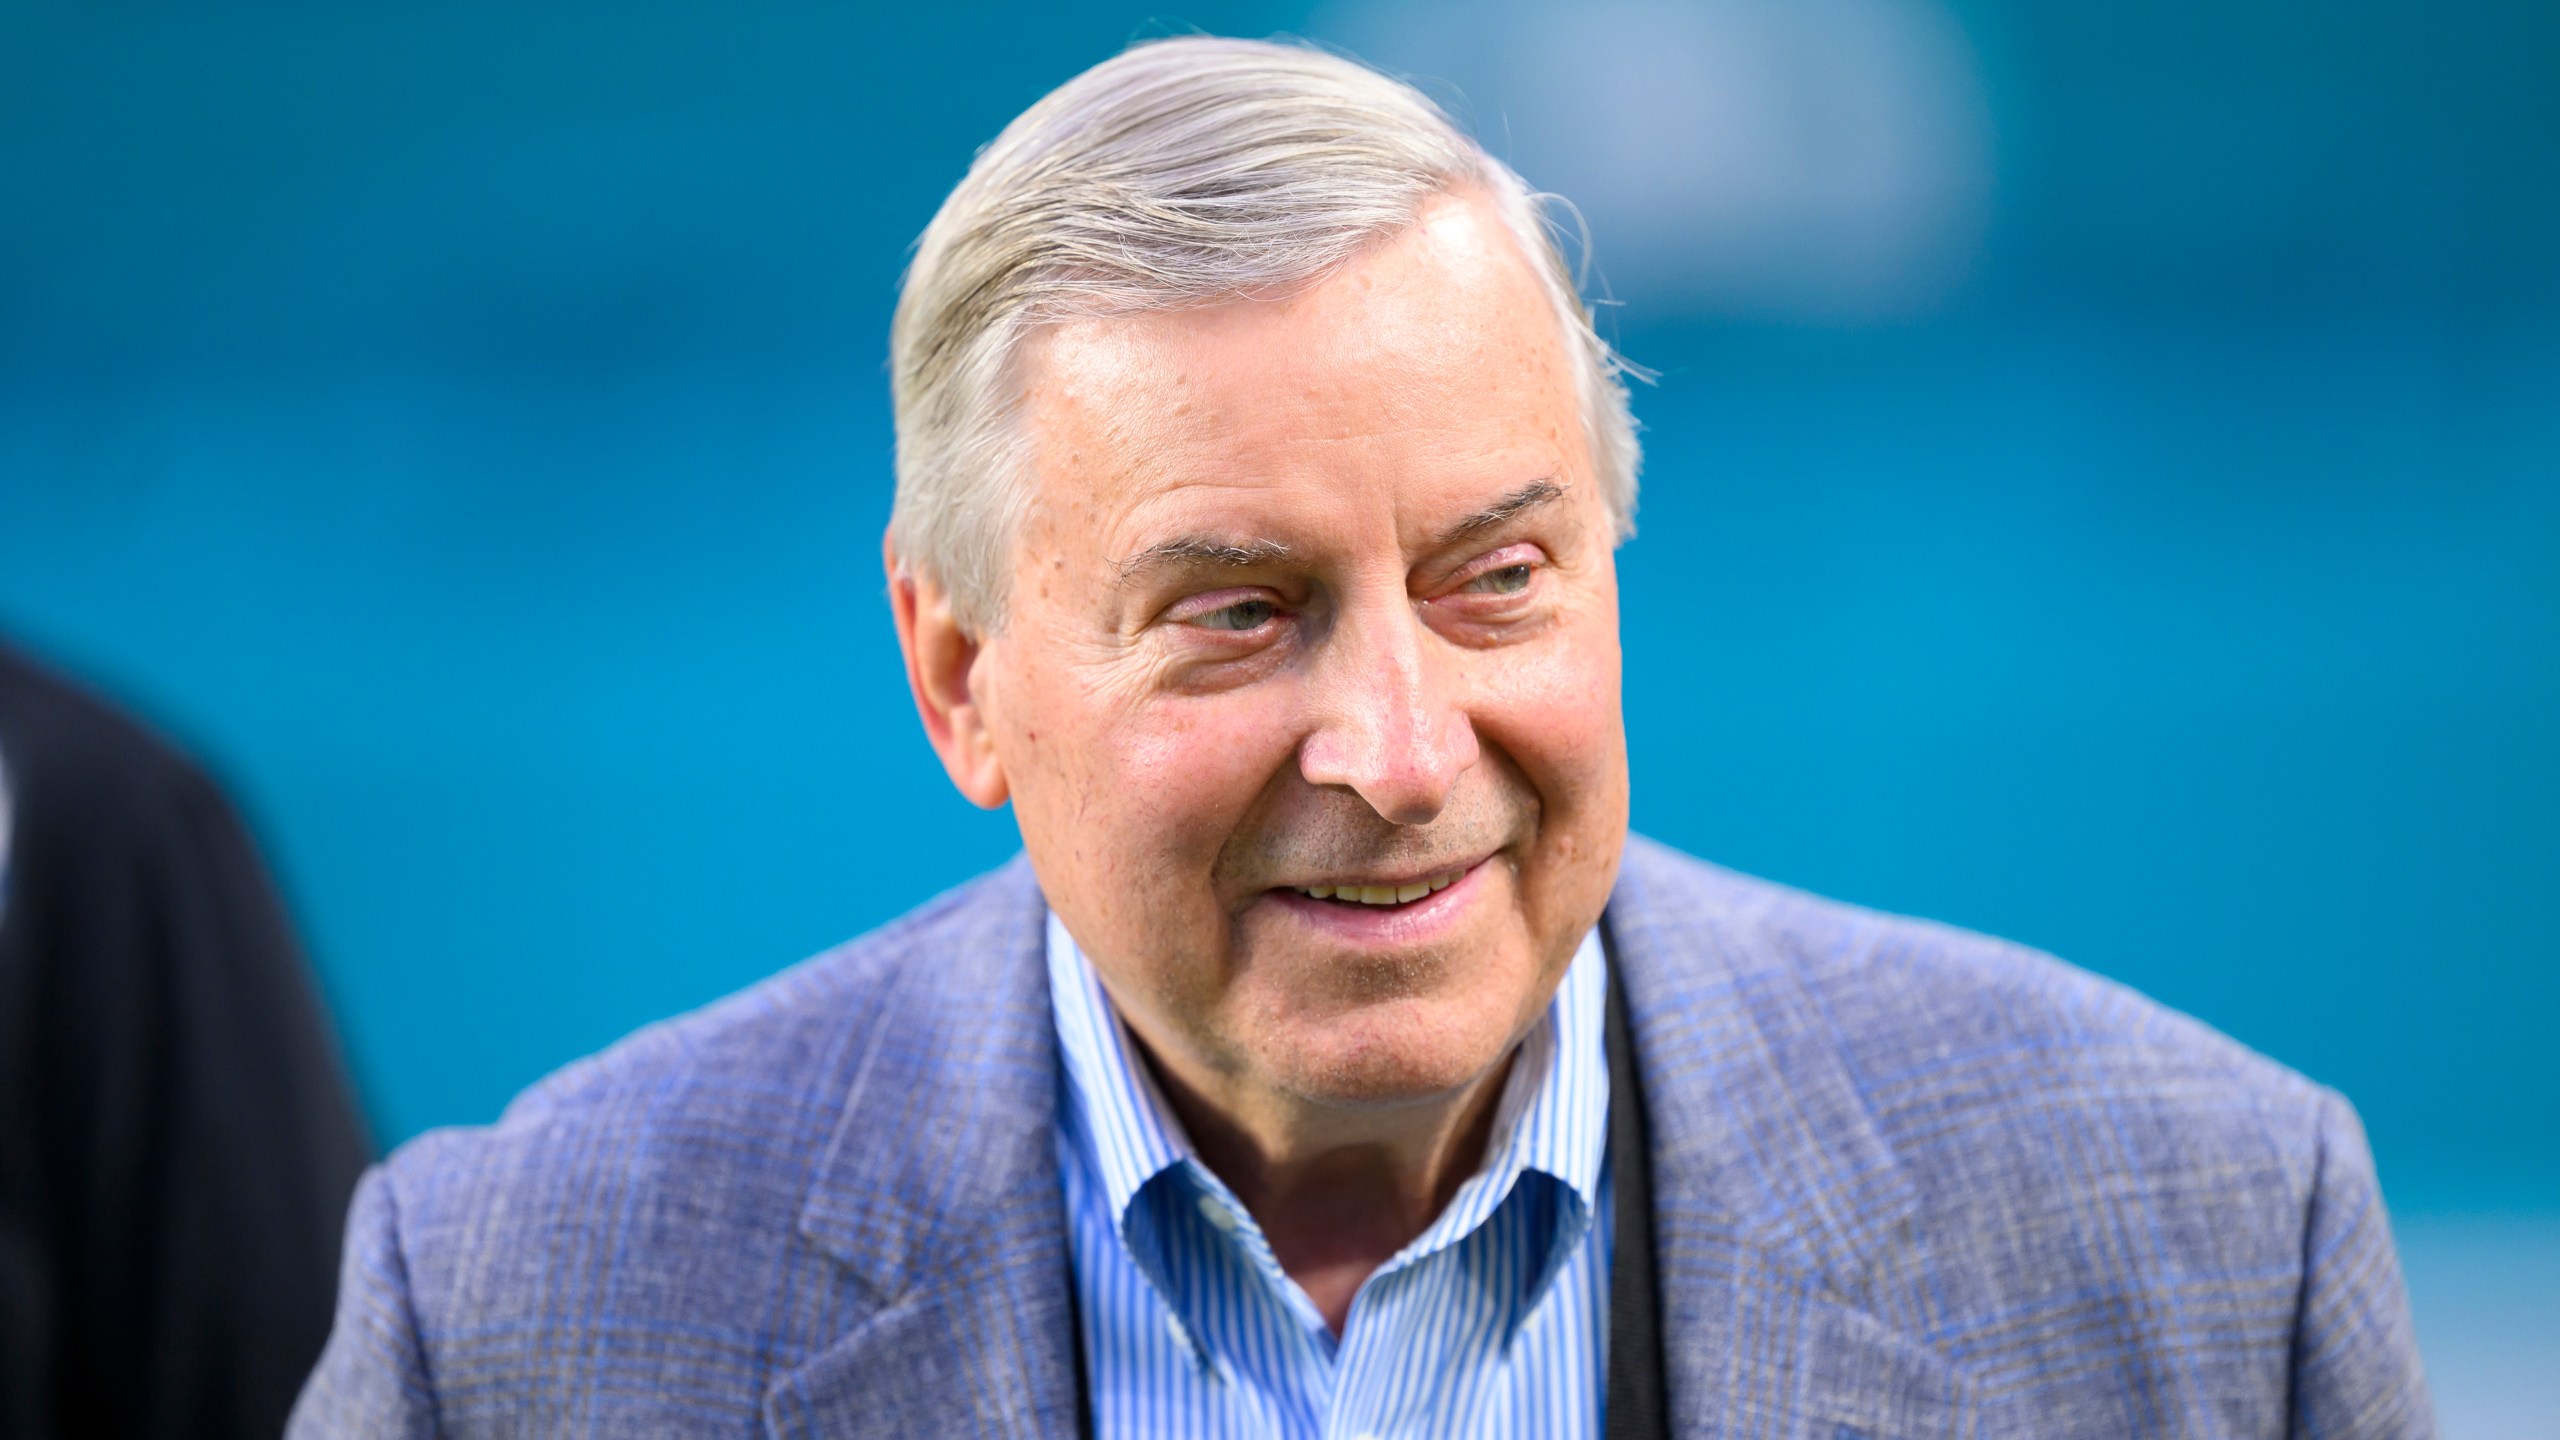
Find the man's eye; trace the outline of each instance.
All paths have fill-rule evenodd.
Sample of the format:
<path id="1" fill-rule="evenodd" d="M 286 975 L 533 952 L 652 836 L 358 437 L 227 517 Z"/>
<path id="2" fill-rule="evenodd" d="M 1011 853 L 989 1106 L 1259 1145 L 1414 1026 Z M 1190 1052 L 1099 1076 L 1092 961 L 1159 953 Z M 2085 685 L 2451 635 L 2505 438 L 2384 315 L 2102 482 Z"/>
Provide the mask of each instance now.
<path id="1" fill-rule="evenodd" d="M 1271 619 L 1277 611 L 1273 602 L 1261 599 L 1243 600 L 1200 615 L 1190 622 L 1204 629 L 1231 631 L 1249 631 L 1257 628 Z"/>
<path id="2" fill-rule="evenodd" d="M 1533 567 L 1527 564 L 1519 564 L 1490 571 L 1471 580 L 1466 588 L 1480 593 L 1511 594 L 1524 590 L 1530 582 Z"/>

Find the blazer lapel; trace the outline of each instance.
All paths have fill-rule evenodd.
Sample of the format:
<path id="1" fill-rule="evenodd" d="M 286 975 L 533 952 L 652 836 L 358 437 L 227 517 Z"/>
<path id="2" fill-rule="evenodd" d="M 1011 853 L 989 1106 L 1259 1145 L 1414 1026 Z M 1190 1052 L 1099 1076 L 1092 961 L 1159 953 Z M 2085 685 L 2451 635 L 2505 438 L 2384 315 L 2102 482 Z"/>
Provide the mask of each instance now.
<path id="1" fill-rule="evenodd" d="M 776 1382 L 765 1397 L 766 1426 L 774 1437 L 1074 1436 L 1080 1423 L 1069 1259 L 1053 1136 L 1056 1097 L 1054 1032 L 1040 951 L 1045 911 L 1027 862 L 1020 860 L 961 896 L 888 983 L 841 1121 L 799 1220 L 802 1233 L 852 1270 L 872 1302 L 837 1342 Z"/>
<path id="2" fill-rule="evenodd" d="M 1656 1247 L 1672 1434 L 1687 1436 L 1805 1436 L 1828 1440 L 1900 1440 L 1974 1433 L 1974 1403 L 1962 1375 L 1918 1339 L 1928 1315 L 1912 1221 L 1918 1197 L 1879 1136 L 1795 963 L 1766 937 L 1744 889 L 1703 883 L 1718 873 L 1632 838 L 1607 915 L 1625 987 L 1652 1139 Z"/>

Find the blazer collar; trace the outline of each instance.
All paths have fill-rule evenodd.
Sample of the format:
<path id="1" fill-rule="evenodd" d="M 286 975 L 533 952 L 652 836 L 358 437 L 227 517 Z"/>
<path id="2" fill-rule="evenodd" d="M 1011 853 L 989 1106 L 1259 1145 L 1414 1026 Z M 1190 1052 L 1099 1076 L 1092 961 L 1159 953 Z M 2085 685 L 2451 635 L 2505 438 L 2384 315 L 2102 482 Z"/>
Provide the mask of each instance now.
<path id="1" fill-rule="evenodd" d="M 1874 1258 L 1910 1220 L 1917 1196 L 1876 1131 L 1810 991 L 1758 922 L 1775 890 L 1739 881 L 1633 836 L 1606 914 L 1645 1085 L 1656 1165 L 1845 1294 L 1860 1294 Z M 1046 909 L 1025 858 L 939 901 L 906 948 L 907 960 L 882 988 L 842 1114 L 800 1217 L 801 1231 L 851 1267 L 879 1298 L 899 1297 L 951 1247 L 981 1238 L 984 1207 L 1034 1184 L 1055 1189 L 1056 1048 L 1043 957 Z M 1701 876 L 1726 879 L 1727 887 L 1700 886 Z"/>
<path id="2" fill-rule="evenodd" d="M 1911 1229 L 1918 1196 L 1878 1134 L 1797 957 L 1775 939 L 1766 913 L 1786 892 L 1740 879 L 1632 836 L 1605 919 L 1626 997 L 1650 1128 L 1665 1367 L 1677 1434 L 1725 1434 L 1764 1428 L 1777 1416 L 1827 1416 L 1841 1434 L 1960 1433 L 1974 1410 L 1963 1380 L 1913 1336 L 1924 1324 Z M 1056 1165 L 1057 1054 L 1042 955 L 1046 911 L 1027 861 L 1020 859 L 909 920 L 870 1017 L 838 1127 L 799 1219 L 802 1233 L 852 1270 L 872 1301 L 840 1341 L 771 1387 L 766 1418 L 776 1436 L 1076 1435 L 1082 1422 L 1065 1218 Z"/>
<path id="3" fill-rule="evenodd" d="M 1814 962 L 1802 937 L 1782 941 L 1772 910 L 1811 902 L 1631 837 L 1608 912 L 1649 1124 L 1661 1335 L 1673 1433 L 1684 1435 L 1791 1433 L 1868 1437 L 1972 1434 L 1980 1416 L 1971 1385 L 1920 1339 L 1929 1313 L 1914 1222 L 1919 1193 L 1879 1134 L 1804 966 Z"/>
<path id="4" fill-rule="evenodd" d="M 1811 990 L 1763 926 L 1761 911 L 1788 892 L 1743 881 L 1633 836 L 1607 913 L 1622 970 L 1649 1116 L 1658 1187 L 1670 1183 L 1684 1198 L 1725 1212 L 1749 1234 L 1847 1297 L 1865 1297 L 1873 1264 L 1917 1209 L 1917 1194 L 1877 1132 Z"/>
<path id="5" fill-rule="evenodd" d="M 1055 1161 L 1047 1138 L 1055 1116 L 1055 1047 L 1039 950 L 1046 912 L 1027 859 L 1021 857 L 935 904 L 936 914 L 907 938 L 895 969 L 875 993 L 875 1009 L 838 1125 L 799 1218 L 802 1232 L 848 1264 L 883 1300 L 899 1297 L 948 1249 L 976 1237 L 986 1206 L 1036 1179 L 1055 1187 Z"/>
<path id="6" fill-rule="evenodd" d="M 1040 952 L 1045 910 L 1027 859 L 1015 862 L 930 906 L 888 946 L 892 969 L 869 994 L 874 1006 L 846 1093 L 844 1111 L 798 1220 L 802 1235 L 850 1269 L 871 1302 L 836 1343 L 770 1387 L 765 1418 L 775 1436 L 1075 1435 L 1080 1418 L 1065 1217 L 1055 1154 L 1056 1049 Z"/>

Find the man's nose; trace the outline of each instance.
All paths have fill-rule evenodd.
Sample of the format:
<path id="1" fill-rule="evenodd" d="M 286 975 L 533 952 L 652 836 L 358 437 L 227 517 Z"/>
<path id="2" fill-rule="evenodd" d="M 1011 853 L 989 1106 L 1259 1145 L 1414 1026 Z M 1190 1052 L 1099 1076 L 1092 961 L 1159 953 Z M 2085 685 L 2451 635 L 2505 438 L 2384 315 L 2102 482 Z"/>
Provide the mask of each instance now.
<path id="1" fill-rule="evenodd" d="M 1395 603 L 1343 619 L 1327 639 L 1327 653 L 1315 672 L 1314 724 L 1298 750 L 1301 775 L 1312 785 L 1349 787 L 1391 824 L 1416 825 L 1431 822 L 1445 807 L 1461 775 L 1479 759 L 1477 736 L 1461 701 L 1461 676 L 1449 656 L 1432 653 L 1437 647 L 1409 603 L 1399 596 Z"/>

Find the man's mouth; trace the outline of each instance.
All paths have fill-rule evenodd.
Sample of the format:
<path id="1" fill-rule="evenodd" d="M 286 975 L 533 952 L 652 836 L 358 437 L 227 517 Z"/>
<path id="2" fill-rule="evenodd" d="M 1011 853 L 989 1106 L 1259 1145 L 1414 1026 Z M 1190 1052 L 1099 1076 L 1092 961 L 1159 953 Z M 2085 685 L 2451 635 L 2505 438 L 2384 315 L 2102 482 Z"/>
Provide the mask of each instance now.
<path id="1" fill-rule="evenodd" d="M 1461 867 L 1414 881 L 1391 884 L 1373 884 L 1357 882 L 1286 887 L 1313 899 L 1345 904 L 1386 907 L 1410 903 L 1443 889 L 1465 877 L 1468 867 Z"/>

